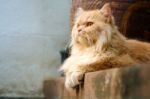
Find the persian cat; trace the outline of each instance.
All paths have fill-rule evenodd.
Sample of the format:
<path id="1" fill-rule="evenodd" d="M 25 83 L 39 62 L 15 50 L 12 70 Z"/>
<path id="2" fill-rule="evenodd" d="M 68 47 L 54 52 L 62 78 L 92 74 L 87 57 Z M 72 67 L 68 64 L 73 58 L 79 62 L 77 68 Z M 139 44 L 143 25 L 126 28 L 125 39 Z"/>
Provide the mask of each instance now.
<path id="1" fill-rule="evenodd" d="M 72 45 L 71 54 L 70 56 L 59 69 L 64 71 L 66 77 L 65 81 L 65 85 L 67 88 L 71 88 L 76 86 L 80 84 L 84 74 L 88 72 L 98 71 L 99 70 L 117 67 L 122 67 L 131 65 L 136 64 L 145 63 L 149 61 L 150 61 L 150 44 L 145 42 L 141 42 L 136 40 L 132 40 L 128 39 L 121 34 L 118 30 L 115 24 L 115 22 L 111 12 L 111 8 L 109 3 L 107 3 L 99 10 L 98 8 L 97 10 L 85 11 L 81 8 L 79 8 L 76 14 L 75 21 L 72 31 L 71 40 L 71 47 Z"/>

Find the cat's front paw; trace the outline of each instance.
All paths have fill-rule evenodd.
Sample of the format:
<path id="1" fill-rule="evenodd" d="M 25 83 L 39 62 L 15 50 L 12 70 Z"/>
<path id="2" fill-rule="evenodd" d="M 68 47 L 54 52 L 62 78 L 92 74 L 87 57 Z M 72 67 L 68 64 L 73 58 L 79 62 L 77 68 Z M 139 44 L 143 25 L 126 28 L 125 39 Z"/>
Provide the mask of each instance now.
<path id="1" fill-rule="evenodd" d="M 65 85 L 67 88 L 74 88 L 78 85 L 81 84 L 84 78 L 84 73 L 80 72 L 72 72 L 70 73 L 66 76 Z"/>

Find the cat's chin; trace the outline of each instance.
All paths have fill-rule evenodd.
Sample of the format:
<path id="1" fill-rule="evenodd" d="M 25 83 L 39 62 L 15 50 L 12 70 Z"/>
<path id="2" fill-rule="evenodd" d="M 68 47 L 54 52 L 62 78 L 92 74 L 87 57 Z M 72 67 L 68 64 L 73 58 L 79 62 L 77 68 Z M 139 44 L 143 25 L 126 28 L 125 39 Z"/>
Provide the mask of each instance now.
<path id="1" fill-rule="evenodd" d="M 77 41 L 76 44 L 83 47 L 89 47 L 91 45 L 89 43 L 85 42 L 81 41 L 83 42 L 79 41 Z"/>

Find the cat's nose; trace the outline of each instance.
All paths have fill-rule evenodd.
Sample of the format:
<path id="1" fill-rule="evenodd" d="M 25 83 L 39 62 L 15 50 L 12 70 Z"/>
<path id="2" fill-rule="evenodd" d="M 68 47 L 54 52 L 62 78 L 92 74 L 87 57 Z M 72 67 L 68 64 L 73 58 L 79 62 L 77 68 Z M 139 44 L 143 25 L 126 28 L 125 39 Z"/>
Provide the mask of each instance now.
<path id="1" fill-rule="evenodd" d="M 78 32 L 81 32 L 82 30 L 83 29 L 78 29 Z"/>

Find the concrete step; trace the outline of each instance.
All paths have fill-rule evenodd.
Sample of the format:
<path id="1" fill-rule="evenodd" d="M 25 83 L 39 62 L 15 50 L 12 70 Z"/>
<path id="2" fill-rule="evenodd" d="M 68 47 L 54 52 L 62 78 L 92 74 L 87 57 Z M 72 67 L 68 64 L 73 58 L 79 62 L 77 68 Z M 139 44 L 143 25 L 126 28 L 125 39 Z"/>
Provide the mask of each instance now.
<path id="1" fill-rule="evenodd" d="M 43 99 L 45 98 L 37 97 L 0 97 L 0 99 Z"/>
<path id="2" fill-rule="evenodd" d="M 64 78 L 52 78 L 44 82 L 44 90 L 43 88 L 44 94 L 46 99 L 150 99 L 150 65 L 143 65 L 139 66 L 131 66 L 123 68 L 117 68 L 88 73 L 85 75 L 84 84 L 79 86 L 80 87 L 74 90 L 67 90 L 64 86 Z"/>

